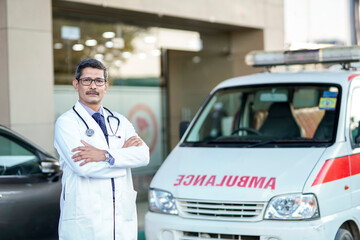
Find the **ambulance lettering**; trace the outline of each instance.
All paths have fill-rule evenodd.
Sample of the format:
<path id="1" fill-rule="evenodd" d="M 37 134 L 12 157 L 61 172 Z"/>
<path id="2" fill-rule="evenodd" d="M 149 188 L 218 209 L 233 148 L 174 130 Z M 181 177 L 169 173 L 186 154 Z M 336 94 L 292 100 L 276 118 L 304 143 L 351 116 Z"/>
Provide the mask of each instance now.
<path id="1" fill-rule="evenodd" d="M 214 175 L 196 175 L 190 174 L 192 175 L 178 175 L 178 176 L 173 186 L 202 186 L 207 187 L 205 186 L 216 187 L 236 187 L 247 188 L 270 189 L 275 190 L 276 181 L 276 177 L 270 177 L 248 176 L 241 176 L 225 175 L 221 177 Z"/>
<path id="2" fill-rule="evenodd" d="M 223 186 L 226 180 L 227 176 L 228 175 L 225 175 L 222 180 L 220 184 L 216 184 L 216 186 Z"/>
<path id="3" fill-rule="evenodd" d="M 214 186 L 216 178 L 216 175 L 212 175 L 207 181 L 205 185 L 205 186 L 209 185 Z"/>
<path id="4" fill-rule="evenodd" d="M 185 183 L 183 184 L 187 186 L 190 185 L 194 178 L 194 175 L 189 175 L 185 178 L 189 180 L 187 182 L 183 182 Z"/>
<path id="5" fill-rule="evenodd" d="M 193 186 L 195 186 L 199 184 L 201 187 L 203 184 L 203 183 L 205 180 L 207 176 L 208 175 L 204 175 L 202 176 L 198 175 L 195 180 Z"/>
<path id="6" fill-rule="evenodd" d="M 228 180 L 227 181 L 226 186 L 231 187 L 235 185 L 236 181 L 238 178 L 238 176 L 234 176 L 234 180 L 231 182 L 233 176 L 229 176 Z"/>
<path id="7" fill-rule="evenodd" d="M 250 178 L 250 176 L 242 176 L 240 179 L 240 180 L 237 185 L 239 187 L 246 187 L 247 184 Z"/>
<path id="8" fill-rule="evenodd" d="M 263 185 L 265 180 L 265 177 L 261 177 L 258 179 L 257 177 L 253 177 L 250 182 L 249 187 L 252 187 L 254 183 L 254 188 L 256 188 L 259 184 L 259 188 L 262 188 Z"/>

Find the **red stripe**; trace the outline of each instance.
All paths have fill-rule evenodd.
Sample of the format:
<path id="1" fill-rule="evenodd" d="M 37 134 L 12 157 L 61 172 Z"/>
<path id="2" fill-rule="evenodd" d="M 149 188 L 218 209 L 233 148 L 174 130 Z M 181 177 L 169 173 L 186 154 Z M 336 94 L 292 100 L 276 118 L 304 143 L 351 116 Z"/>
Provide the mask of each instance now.
<path id="1" fill-rule="evenodd" d="M 355 155 L 350 155 L 351 172 L 351 176 L 355 175 L 360 174 L 360 154 L 353 154 Z"/>
<path id="2" fill-rule="evenodd" d="M 312 186 L 329 182 L 337 180 L 351 176 L 350 175 L 350 164 L 349 157 L 350 159 L 354 157 L 355 157 L 359 159 L 357 168 L 360 170 L 360 156 L 356 155 L 351 155 L 353 156 L 346 156 L 328 160 L 326 161 L 321 169 L 312 185 Z M 353 171 L 351 174 L 353 175 Z"/>
<path id="3" fill-rule="evenodd" d="M 360 75 L 360 74 L 352 74 L 354 75 L 350 75 L 348 78 L 348 81 L 350 81 L 354 78 Z"/>

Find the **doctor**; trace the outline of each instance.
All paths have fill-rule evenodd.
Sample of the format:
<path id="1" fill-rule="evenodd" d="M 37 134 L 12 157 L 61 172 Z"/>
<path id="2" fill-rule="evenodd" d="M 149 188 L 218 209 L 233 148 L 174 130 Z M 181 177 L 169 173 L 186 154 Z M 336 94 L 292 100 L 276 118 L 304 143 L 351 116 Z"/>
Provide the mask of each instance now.
<path id="1" fill-rule="evenodd" d="M 149 149 L 136 133 L 131 123 L 123 116 L 102 107 L 101 102 L 109 86 L 107 79 L 107 70 L 102 63 L 94 59 L 84 59 L 77 67 L 73 85 L 79 96 L 79 100 L 74 107 L 60 116 L 55 124 L 55 140 L 54 144 L 60 156 L 60 163 L 63 170 L 62 189 L 60 204 L 61 213 L 59 224 L 59 239 L 70 240 L 92 239 L 107 240 L 133 240 L 137 239 L 136 193 L 133 188 L 132 178 L 130 169 L 147 165 L 149 161 Z"/>

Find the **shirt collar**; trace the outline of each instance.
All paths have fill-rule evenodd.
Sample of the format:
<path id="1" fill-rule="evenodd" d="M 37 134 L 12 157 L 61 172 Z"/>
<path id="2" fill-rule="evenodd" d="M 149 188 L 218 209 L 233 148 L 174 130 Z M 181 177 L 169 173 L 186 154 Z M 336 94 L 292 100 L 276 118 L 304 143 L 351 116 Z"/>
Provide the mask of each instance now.
<path id="1" fill-rule="evenodd" d="M 85 109 L 90 115 L 91 116 L 96 112 L 94 111 L 90 108 L 82 103 L 82 102 L 78 100 L 78 101 Z M 100 116 L 104 116 L 103 114 L 103 110 L 101 106 L 98 112 L 102 115 Z"/>

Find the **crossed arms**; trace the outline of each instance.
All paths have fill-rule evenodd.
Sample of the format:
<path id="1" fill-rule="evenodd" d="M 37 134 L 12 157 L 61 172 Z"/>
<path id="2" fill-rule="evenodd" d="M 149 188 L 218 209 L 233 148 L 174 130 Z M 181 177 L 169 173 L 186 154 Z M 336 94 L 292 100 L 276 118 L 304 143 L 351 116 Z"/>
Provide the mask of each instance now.
<path id="1" fill-rule="evenodd" d="M 150 154 L 148 146 L 138 137 L 130 122 L 124 118 L 122 120 L 123 126 L 126 130 L 123 137 L 126 139 L 122 147 L 116 148 L 107 148 L 106 143 L 104 144 L 94 145 L 93 141 L 90 145 L 82 139 L 81 129 L 78 124 L 74 124 L 74 116 L 67 114 L 67 115 L 60 117 L 55 124 L 55 140 L 54 144 L 60 156 L 60 162 L 64 170 L 69 168 L 74 173 L 80 176 L 95 178 L 109 178 L 123 176 L 125 173 L 127 168 L 134 168 L 144 166 L 148 164 L 150 159 Z M 114 164 L 111 165 L 104 161 L 106 152 L 107 150 L 114 159 Z"/>
<path id="2" fill-rule="evenodd" d="M 81 166 L 85 165 L 86 163 L 93 162 L 105 161 L 106 158 L 105 155 L 106 150 L 102 150 L 94 147 L 83 140 L 80 141 L 84 145 L 72 149 L 72 152 L 77 152 L 72 157 L 73 161 L 76 162 L 83 161 L 80 163 L 80 167 Z M 122 148 L 126 148 L 134 146 L 140 146 L 144 143 L 143 142 L 139 137 L 134 136 L 125 141 L 125 142 Z"/>

